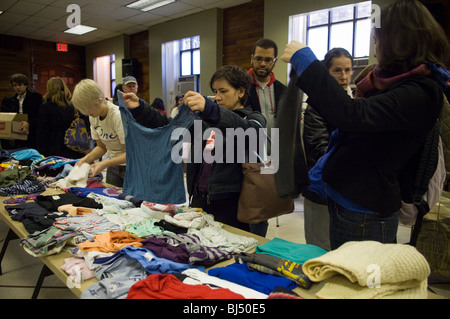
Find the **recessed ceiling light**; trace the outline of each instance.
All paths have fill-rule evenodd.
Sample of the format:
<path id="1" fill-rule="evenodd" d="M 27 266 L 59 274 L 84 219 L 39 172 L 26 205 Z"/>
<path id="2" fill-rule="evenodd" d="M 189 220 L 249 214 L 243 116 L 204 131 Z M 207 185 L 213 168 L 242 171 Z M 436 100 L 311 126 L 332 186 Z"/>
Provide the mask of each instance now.
<path id="1" fill-rule="evenodd" d="M 176 0 L 140 0 L 129 4 L 125 7 L 136 9 L 138 9 L 145 12 L 148 11 L 176 2 Z"/>
<path id="2" fill-rule="evenodd" d="M 78 25 L 65 31 L 63 32 L 68 33 L 79 35 L 81 35 L 95 30 L 98 28 L 81 25 Z"/>

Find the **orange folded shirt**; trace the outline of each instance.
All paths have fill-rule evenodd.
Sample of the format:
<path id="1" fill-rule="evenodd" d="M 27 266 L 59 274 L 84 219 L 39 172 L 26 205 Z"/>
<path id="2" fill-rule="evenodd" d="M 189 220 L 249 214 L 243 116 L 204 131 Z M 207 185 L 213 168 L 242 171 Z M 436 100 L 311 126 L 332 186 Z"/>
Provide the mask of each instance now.
<path id="1" fill-rule="evenodd" d="M 88 241 L 78 244 L 79 249 L 86 251 L 97 251 L 109 253 L 110 252 L 114 253 L 118 251 L 122 248 L 128 246 L 141 247 L 142 245 L 141 241 L 145 239 L 143 238 L 137 237 L 127 232 L 121 231 L 111 231 L 108 233 L 99 234 L 94 236 L 94 242 Z"/>
<path id="2" fill-rule="evenodd" d="M 65 204 L 67 205 L 62 205 L 58 207 L 58 211 L 61 212 L 66 212 L 70 215 L 73 216 L 77 216 L 91 214 L 95 211 L 91 208 L 83 207 L 78 207 L 74 206 L 71 204 Z"/>

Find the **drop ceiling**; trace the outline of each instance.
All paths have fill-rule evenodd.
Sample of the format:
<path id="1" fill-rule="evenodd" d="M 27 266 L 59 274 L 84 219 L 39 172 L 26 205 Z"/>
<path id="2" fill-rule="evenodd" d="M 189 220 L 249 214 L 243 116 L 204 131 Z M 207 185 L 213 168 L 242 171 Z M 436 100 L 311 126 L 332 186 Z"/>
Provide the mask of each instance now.
<path id="1" fill-rule="evenodd" d="M 0 11 L 5 11 L 0 16 L 0 34 L 9 35 L 54 42 L 61 42 L 76 45 L 84 45 L 123 34 L 132 34 L 146 30 L 151 26 L 157 24 L 213 8 L 226 8 L 249 2 L 251 0 L 179 0 L 169 5 L 147 12 L 125 7 L 134 0 L 0 0 Z M 66 11 L 69 4 L 78 4 L 81 10 L 81 24 L 97 28 L 97 30 L 79 36 L 63 32 L 68 29 L 67 20 L 71 13 Z"/>

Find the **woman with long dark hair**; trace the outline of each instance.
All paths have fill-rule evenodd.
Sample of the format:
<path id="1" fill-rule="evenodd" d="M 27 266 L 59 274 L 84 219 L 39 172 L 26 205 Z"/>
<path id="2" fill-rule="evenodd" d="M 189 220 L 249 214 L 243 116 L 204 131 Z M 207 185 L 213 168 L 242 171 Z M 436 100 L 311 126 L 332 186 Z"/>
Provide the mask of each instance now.
<path id="1" fill-rule="evenodd" d="M 297 84 L 308 96 L 308 104 L 317 110 L 333 127 L 337 128 L 336 140 L 328 153 L 322 172 L 322 179 L 325 184 L 330 215 L 330 232 L 331 250 L 346 242 L 356 240 L 373 240 L 386 243 L 395 242 L 398 225 L 398 211 L 401 207 L 408 183 L 407 177 L 411 177 L 415 170 L 405 171 L 411 167 L 417 167 L 417 155 L 428 133 L 437 121 L 443 105 L 443 91 L 450 76 L 445 67 L 449 54 L 449 43 L 443 30 L 425 7 L 418 0 L 400 0 L 382 8 L 380 17 L 381 27 L 374 30 L 375 52 L 378 63 L 372 71 L 357 84 L 358 99 L 352 99 L 331 76 L 326 68 L 305 45 L 294 41 L 286 46 L 281 60 L 291 63 L 298 76 Z"/>

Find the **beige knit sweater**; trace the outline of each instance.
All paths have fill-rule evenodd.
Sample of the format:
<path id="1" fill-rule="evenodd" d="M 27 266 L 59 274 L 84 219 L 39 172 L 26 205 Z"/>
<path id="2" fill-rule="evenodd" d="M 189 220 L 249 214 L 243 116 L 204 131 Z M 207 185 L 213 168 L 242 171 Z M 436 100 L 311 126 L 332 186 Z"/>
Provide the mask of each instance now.
<path id="1" fill-rule="evenodd" d="M 430 273 L 430 268 L 425 258 L 414 247 L 404 244 L 384 244 L 373 241 L 362 241 L 360 242 L 348 242 L 340 247 L 321 256 L 307 261 L 303 266 L 304 273 L 314 282 L 326 281 L 323 287 L 317 292 L 316 297 L 330 299 L 348 298 L 353 299 L 392 298 L 427 298 L 427 278 Z"/>

